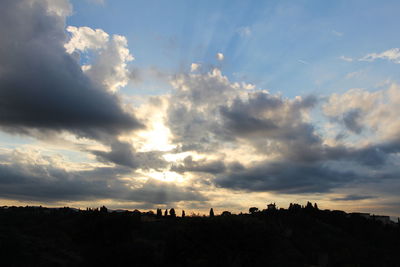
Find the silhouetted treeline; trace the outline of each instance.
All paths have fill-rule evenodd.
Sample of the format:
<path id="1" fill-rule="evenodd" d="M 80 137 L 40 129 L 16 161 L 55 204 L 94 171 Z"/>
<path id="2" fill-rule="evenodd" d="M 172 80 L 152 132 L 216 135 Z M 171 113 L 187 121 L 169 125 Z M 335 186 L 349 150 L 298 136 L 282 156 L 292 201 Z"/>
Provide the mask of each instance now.
<path id="1" fill-rule="evenodd" d="M 400 228 L 398 223 L 387 223 L 376 216 L 368 216 L 362 213 L 348 214 L 342 211 L 320 210 L 316 204 L 308 203 L 304 206 L 292 203 L 288 209 L 279 209 L 272 203 L 264 210 L 260 210 L 256 207 L 251 207 L 248 214 L 234 215 L 226 210 L 219 215 L 211 208 L 209 216 L 186 216 L 182 210 L 182 217 L 177 217 L 175 209 L 165 210 L 164 217 L 161 208 L 155 212 L 125 211 L 111 211 L 104 206 L 98 209 L 75 210 L 70 208 L 52 209 L 37 207 L 0 207 L 0 254 L 2 266 L 179 266 L 400 266 L 399 256 L 400 246 Z"/>

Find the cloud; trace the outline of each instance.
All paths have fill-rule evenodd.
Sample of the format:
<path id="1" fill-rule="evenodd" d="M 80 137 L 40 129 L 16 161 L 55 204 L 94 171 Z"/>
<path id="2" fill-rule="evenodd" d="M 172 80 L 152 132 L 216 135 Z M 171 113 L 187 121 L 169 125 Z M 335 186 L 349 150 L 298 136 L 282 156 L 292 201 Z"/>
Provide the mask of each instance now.
<path id="1" fill-rule="evenodd" d="M 355 60 L 354 59 L 349 57 L 343 56 L 343 55 L 339 57 L 340 59 L 347 62 L 351 62 Z"/>
<path id="2" fill-rule="evenodd" d="M 13 153 L 12 162 L 0 163 L 0 197 L 9 199 L 31 201 L 39 201 L 48 203 L 55 202 L 60 202 L 111 199 L 115 200 L 161 204 L 183 201 L 204 201 L 207 199 L 192 188 L 181 186 L 171 183 L 162 182 L 151 178 L 144 179 L 135 179 L 135 175 L 129 169 L 120 167 L 99 167 L 86 170 L 66 170 L 53 164 L 51 157 L 44 157 L 40 155 L 27 155 L 28 151 L 21 153 Z M 128 179 L 125 177 L 132 177 Z"/>
<path id="3" fill-rule="evenodd" d="M 192 63 L 191 66 L 191 72 L 193 72 L 197 71 L 200 67 L 201 65 L 197 63 Z"/>
<path id="4" fill-rule="evenodd" d="M 309 64 L 309 62 L 299 59 L 298 62 L 302 64 L 307 65 Z"/>
<path id="5" fill-rule="evenodd" d="M 217 68 L 206 74 L 183 74 L 176 77 L 171 83 L 174 88 L 174 92 L 168 99 L 168 106 L 166 122 L 173 136 L 172 138 L 174 143 L 181 144 L 185 147 L 195 147 L 198 149 L 204 149 L 214 147 L 215 143 L 213 139 L 215 130 L 218 131 L 219 119 L 218 113 L 219 105 L 229 100 L 237 89 L 233 87 Z"/>
<path id="6" fill-rule="evenodd" d="M 47 8 L 46 8 L 48 13 L 53 14 L 57 16 L 64 17 L 71 15 L 73 10 L 69 0 L 61 0 L 57 1 L 47 0 L 30 0 L 28 4 L 32 5 L 33 6 L 38 3 L 43 2 L 44 2 Z"/>
<path id="7" fill-rule="evenodd" d="M 104 5 L 105 4 L 105 0 L 85 0 L 87 1 L 94 4 L 100 5 Z"/>
<path id="8" fill-rule="evenodd" d="M 350 110 L 343 114 L 343 122 L 346 128 L 350 131 L 357 134 L 360 134 L 363 129 L 363 127 L 360 123 L 360 118 L 362 115 L 361 111 L 358 109 L 352 109 L 354 110 Z"/>
<path id="9" fill-rule="evenodd" d="M 217 53 L 216 55 L 216 59 L 219 61 L 223 61 L 224 59 L 224 55 L 221 53 Z"/>
<path id="10" fill-rule="evenodd" d="M 79 136 L 100 139 L 106 136 L 114 136 L 124 131 L 129 131 L 141 127 L 141 123 L 132 115 L 126 112 L 121 106 L 119 98 L 106 92 L 105 88 L 91 81 L 81 68 L 74 56 L 66 52 L 64 45 L 67 38 L 64 32 L 65 22 L 65 12 L 50 12 L 49 10 L 60 10 L 50 6 L 44 1 L 18 1 L 4 0 L 0 12 L 0 35 L 9 37 L 0 39 L 0 104 L 0 125 L 3 130 L 15 133 L 29 133 L 29 129 L 38 129 L 42 131 L 69 131 Z M 105 34 L 99 30 L 92 39 L 86 36 L 85 42 L 86 48 L 89 38 L 91 47 L 101 46 L 105 38 Z M 98 39 L 98 35 L 104 36 Z"/>
<path id="11" fill-rule="evenodd" d="M 166 167 L 167 163 L 162 157 L 163 152 L 159 151 L 139 152 L 134 150 L 131 144 L 124 142 L 114 141 L 111 145 L 111 151 L 107 152 L 101 151 L 90 151 L 95 155 L 96 155 L 99 161 L 104 162 L 111 162 L 123 166 L 129 167 L 133 169 L 161 169 Z"/>
<path id="12" fill-rule="evenodd" d="M 214 181 L 217 186 L 241 190 L 262 192 L 263 191 L 270 191 L 289 194 L 316 193 L 328 192 L 332 189 L 351 183 L 360 178 L 357 174 L 351 171 L 339 171 L 324 165 L 304 164 L 283 161 L 281 162 L 263 162 L 239 171 L 233 171 L 217 176 Z"/>
<path id="13" fill-rule="evenodd" d="M 240 146 L 239 141 L 249 142 L 258 149 L 266 150 L 266 141 L 276 141 L 286 145 L 286 141 L 302 143 L 306 146 L 318 141 L 312 125 L 305 121 L 303 115 L 315 106 L 317 99 L 313 96 L 303 98 L 299 97 L 293 100 L 288 100 L 276 95 L 272 95 L 265 91 L 251 91 L 239 84 L 230 82 L 219 70 L 214 69 L 211 73 L 203 74 L 180 75 L 172 83 L 175 88 L 175 92 L 169 100 L 168 118 L 167 123 L 173 135 L 174 141 L 180 143 L 184 146 L 206 149 L 217 149 L 227 143 Z"/>
<path id="14" fill-rule="evenodd" d="M 171 171 L 174 171 L 179 173 L 190 172 L 199 172 L 215 174 L 221 173 L 225 172 L 226 168 L 224 162 L 220 160 L 207 161 L 205 159 L 197 161 L 193 161 L 193 160 L 192 156 L 189 156 L 184 159 L 183 164 L 176 164 L 171 167 Z"/>
<path id="15" fill-rule="evenodd" d="M 344 35 L 342 32 L 339 32 L 335 30 L 332 30 L 332 34 L 336 35 L 336 36 L 340 37 Z"/>
<path id="16" fill-rule="evenodd" d="M 358 77 L 364 73 L 364 71 L 362 70 L 359 71 L 351 72 L 347 74 L 346 74 L 345 78 L 347 79 L 351 79 L 357 77 Z"/>
<path id="17" fill-rule="evenodd" d="M 101 29 L 96 29 L 94 30 L 88 27 L 79 27 L 69 26 L 65 29 L 71 34 L 70 40 L 64 46 L 69 54 L 72 54 L 75 50 L 81 51 L 85 51 L 89 49 L 97 50 L 103 48 L 109 41 L 109 35 Z"/>
<path id="18" fill-rule="evenodd" d="M 382 181 L 389 177 L 394 177 L 398 171 L 394 164 L 396 153 L 400 152 L 400 141 L 397 137 L 400 130 L 396 116 L 400 116 L 395 107 L 400 95 L 398 87 L 393 85 L 387 90 L 371 92 L 360 89 L 353 89 L 341 95 L 333 94 L 325 101 L 312 95 L 290 99 L 261 90 L 248 91 L 241 84 L 231 82 L 218 70 L 215 69 L 206 74 L 188 74 L 177 76 L 172 82 L 175 92 L 168 98 L 169 104 L 166 122 L 171 131 L 174 143 L 178 145 L 178 152 L 193 151 L 218 160 L 195 160 L 191 157 L 173 165 L 170 170 L 181 173 L 203 173 L 214 177 L 211 181 L 220 188 L 261 192 L 276 192 L 294 194 L 330 192 L 334 189 L 356 185 L 366 181 Z M 319 103 L 327 116 L 340 125 L 341 133 L 344 129 L 359 136 L 358 142 L 351 145 L 343 141 L 330 142 L 326 130 L 312 120 L 311 113 L 315 108 L 320 108 Z M 374 128 L 381 137 L 374 142 L 365 142 L 361 133 L 370 133 Z M 234 169 L 232 163 L 236 161 L 240 167 Z M 253 160 L 245 160 L 248 156 Z"/>
<path id="19" fill-rule="evenodd" d="M 105 86 L 110 92 L 115 92 L 120 88 L 126 86 L 129 80 L 131 74 L 127 67 L 127 63 L 134 59 L 127 47 L 127 41 L 125 37 L 120 35 L 114 35 L 109 39 L 109 35 L 100 29 L 94 30 L 88 27 L 78 27 L 68 26 L 67 31 L 72 34 L 72 36 L 68 43 L 65 44 L 66 51 L 71 54 L 75 51 L 84 52 L 91 49 L 95 54 L 93 63 L 89 65 L 84 65 L 85 74 L 89 76 L 94 81 L 101 85 Z"/>
<path id="20" fill-rule="evenodd" d="M 390 61 L 394 62 L 392 63 L 400 64 L 400 48 L 393 48 L 380 53 L 371 53 L 359 59 L 361 61 L 366 61 L 371 62 L 376 60 L 377 59 L 384 59 Z"/>
<path id="21" fill-rule="evenodd" d="M 378 198 L 376 196 L 364 195 L 347 195 L 347 196 L 335 198 L 331 199 L 334 201 L 349 201 L 362 200 Z"/>
<path id="22" fill-rule="evenodd" d="M 400 132 L 400 119 L 399 121 L 400 112 L 397 107 L 400 100 L 400 87 L 395 84 L 391 84 L 388 88 L 372 92 L 361 89 L 352 89 L 342 94 L 333 94 L 329 97 L 327 102 L 323 106 L 323 110 L 324 114 L 338 122 L 343 122 L 347 129 L 354 133 L 359 133 L 363 129 L 370 131 L 373 135 L 372 139 L 376 139 L 380 142 L 386 142 L 389 140 L 397 140 Z"/>
<path id="23" fill-rule="evenodd" d="M 231 105 L 220 106 L 221 122 L 219 132 L 222 138 L 245 142 L 250 144 L 256 148 L 258 153 L 269 154 L 279 154 L 293 159 L 299 157 L 306 159 L 307 151 L 311 150 L 314 146 L 318 146 L 321 142 L 320 138 L 315 132 L 314 126 L 306 121 L 303 115 L 313 108 L 317 101 L 315 97 L 311 96 L 292 100 L 288 100 L 263 92 L 253 92 L 248 94 L 245 98 L 238 97 L 233 100 Z M 311 156 L 312 152 L 307 154 Z"/>
<path id="24" fill-rule="evenodd" d="M 247 26 L 245 27 L 241 27 L 237 29 L 238 34 L 242 37 L 247 37 L 251 35 L 252 33 L 251 28 Z"/>

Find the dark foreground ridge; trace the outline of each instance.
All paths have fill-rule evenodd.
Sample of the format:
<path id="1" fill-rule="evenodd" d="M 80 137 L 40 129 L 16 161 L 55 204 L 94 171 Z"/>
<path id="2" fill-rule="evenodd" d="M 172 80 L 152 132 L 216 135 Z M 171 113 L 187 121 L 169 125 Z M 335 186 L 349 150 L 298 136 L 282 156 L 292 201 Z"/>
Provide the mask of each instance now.
<path id="1" fill-rule="evenodd" d="M 186 216 L 182 210 L 182 217 L 177 217 L 174 209 L 163 211 L 158 209 L 156 213 L 135 211 L 110 211 L 106 208 L 81 210 L 66 208 L 53 209 L 40 207 L 0 207 L 0 254 L 1 266 L 400 266 L 400 230 L 399 223 L 394 223 L 385 217 L 359 213 L 346 213 L 342 211 L 319 210 L 316 204 L 309 203 L 304 207 L 292 203 L 288 209 L 276 209 L 274 204 L 268 205 L 268 209 L 261 211 L 254 207 L 250 208 L 248 214 L 234 215 L 227 211 L 219 215 L 210 210 L 210 216 Z"/>

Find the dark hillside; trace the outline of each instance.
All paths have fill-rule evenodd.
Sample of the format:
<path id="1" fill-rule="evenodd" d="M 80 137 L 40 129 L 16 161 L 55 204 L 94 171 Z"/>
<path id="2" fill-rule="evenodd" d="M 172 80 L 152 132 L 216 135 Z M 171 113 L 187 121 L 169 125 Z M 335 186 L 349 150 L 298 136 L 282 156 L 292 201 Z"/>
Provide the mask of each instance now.
<path id="1" fill-rule="evenodd" d="M 399 226 L 394 223 L 385 224 L 373 218 L 368 219 L 338 211 L 323 211 L 313 208 L 304 208 L 284 210 L 258 211 L 252 210 L 252 214 L 231 215 L 208 217 L 191 217 L 157 216 L 152 213 L 128 212 L 109 212 L 105 209 L 78 211 L 69 208 L 53 209 L 27 207 L 23 208 L 11 207 L 0 209 L 0 252 L 3 266 L 186 266 L 399 266 L 400 236 Z"/>

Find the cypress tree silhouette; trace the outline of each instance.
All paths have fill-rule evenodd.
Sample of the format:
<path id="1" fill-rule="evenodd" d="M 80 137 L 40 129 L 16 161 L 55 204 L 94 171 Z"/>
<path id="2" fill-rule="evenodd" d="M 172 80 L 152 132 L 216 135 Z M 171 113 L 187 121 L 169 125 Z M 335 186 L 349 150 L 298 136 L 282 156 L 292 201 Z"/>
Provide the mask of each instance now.
<path id="1" fill-rule="evenodd" d="M 212 207 L 210 210 L 209 216 L 211 217 L 214 217 L 214 212 Z"/>
<path id="2" fill-rule="evenodd" d="M 164 216 L 167 217 L 168 215 L 168 210 L 166 209 L 164 213 Z"/>
<path id="3" fill-rule="evenodd" d="M 185 216 L 185 212 L 186 211 L 182 210 L 182 218 L 186 217 Z"/>
<path id="4" fill-rule="evenodd" d="M 306 205 L 305 209 L 309 210 L 313 210 L 313 208 L 312 203 L 308 201 Z"/>
<path id="5" fill-rule="evenodd" d="M 157 218 L 161 218 L 162 216 L 162 210 L 161 209 L 157 209 L 157 216 L 156 214 Z"/>

